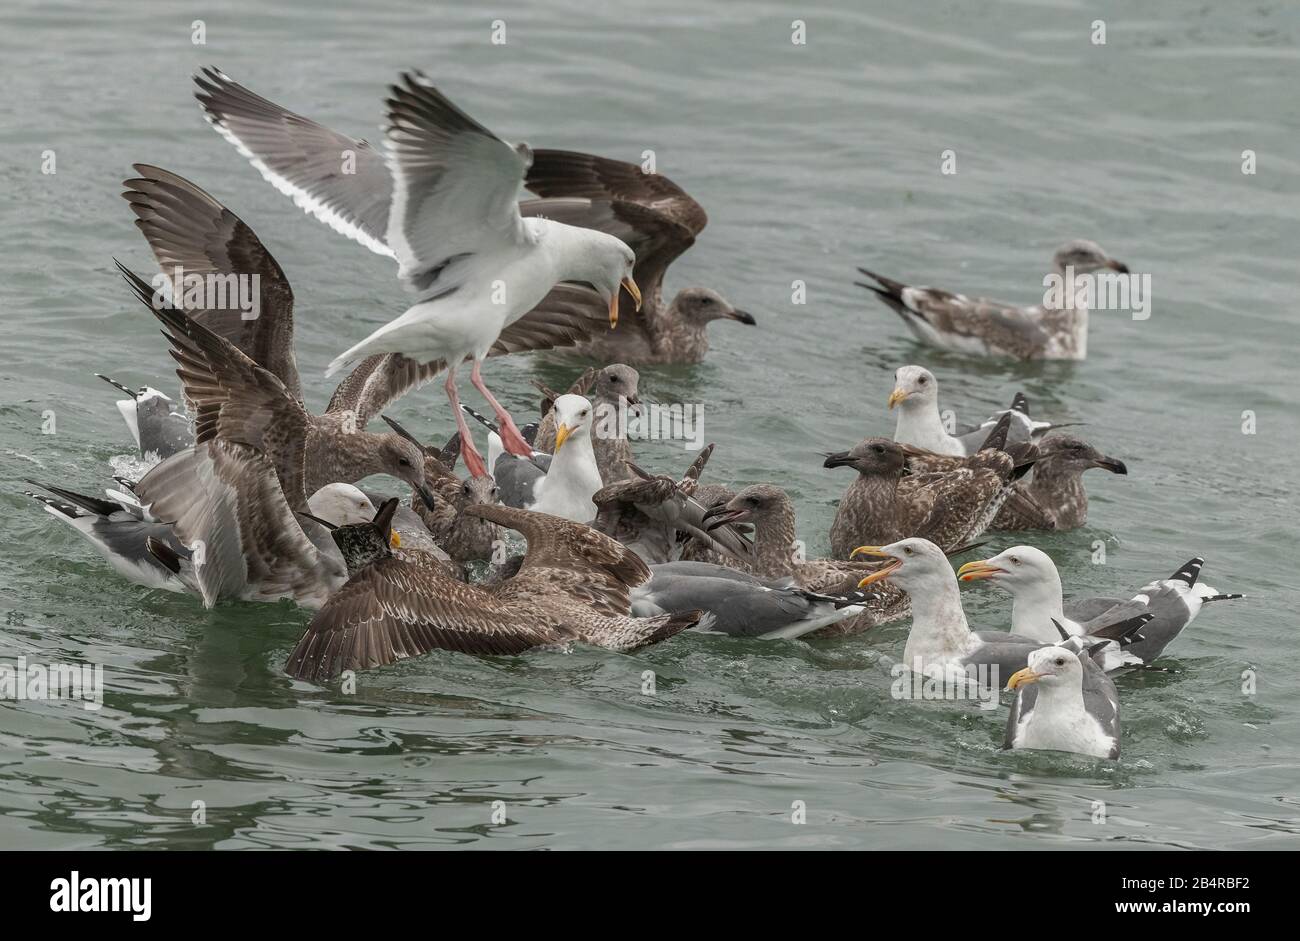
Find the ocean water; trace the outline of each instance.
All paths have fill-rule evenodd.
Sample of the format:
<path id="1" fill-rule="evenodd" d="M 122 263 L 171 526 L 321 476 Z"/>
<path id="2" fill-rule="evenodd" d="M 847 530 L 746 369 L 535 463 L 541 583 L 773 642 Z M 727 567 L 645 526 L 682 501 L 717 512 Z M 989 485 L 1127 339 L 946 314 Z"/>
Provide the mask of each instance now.
<path id="1" fill-rule="evenodd" d="M 155 2 L 78 4 L 11 0 L 0 13 L 0 309 L 0 658 L 103 664 L 106 702 L 97 712 L 69 702 L 0 702 L 0 845 L 6 848 L 157 847 L 844 848 L 1287 847 L 1300 831 L 1300 698 L 1296 632 L 1297 282 L 1300 10 L 1288 2 L 850 2 L 500 3 L 491 10 L 424 2 L 224 3 L 205 16 L 206 44 L 193 44 L 192 7 Z M 297 294 L 298 354 L 309 404 L 325 406 L 327 360 L 403 308 L 389 265 L 304 216 L 204 125 L 190 92 L 190 72 L 211 63 L 271 98 L 349 133 L 376 139 L 384 87 L 402 68 L 421 67 L 460 105 L 505 137 L 640 161 L 644 152 L 707 207 L 712 224 L 669 274 L 667 289 L 709 284 L 758 317 L 757 328 L 718 323 L 706 363 L 642 369 L 642 389 L 662 402 L 699 403 L 715 452 L 707 480 L 780 483 L 797 502 L 801 539 L 821 554 L 847 472 L 823 470 L 820 455 L 893 428 L 884 404 L 896 365 L 922 362 L 938 375 L 945 407 L 976 420 L 1023 388 L 1039 415 L 1067 422 L 1131 470 L 1127 478 L 1092 472 L 1089 526 L 1028 539 L 1052 553 L 1072 591 L 1121 594 L 1202 554 L 1208 583 L 1248 598 L 1206 609 L 1156 671 L 1121 677 L 1123 759 L 1112 764 L 1066 755 L 1000 753 L 1005 711 L 892 699 L 888 666 L 901 654 L 907 622 L 837 641 L 759 643 L 689 635 L 630 657 L 587 649 L 490 660 L 443 653 L 362 675 L 355 695 L 288 680 L 279 670 L 308 616 L 288 604 L 218 607 L 128 584 L 21 492 L 28 477 L 94 493 L 129 442 L 106 387 L 92 373 L 175 388 L 162 337 L 113 272 L 113 257 L 144 270 L 151 260 L 119 193 L 133 161 L 153 162 L 197 181 L 252 225 L 288 273 Z M 1150 319 L 1095 312 L 1087 362 L 1025 365 L 939 353 L 914 345 L 895 316 L 853 285 L 857 264 L 908 280 L 1031 304 L 1056 245 L 1090 237 L 1153 281 Z M 561 386 L 585 363 L 551 354 L 492 361 L 486 375 L 510 408 L 533 409 L 532 377 Z M 437 385 L 405 398 L 392 412 L 418 433 L 439 441 L 453 424 Z M 975 627 L 1005 627 L 1006 597 L 975 586 L 964 593 Z M 637 443 L 638 459 L 654 470 L 681 470 L 691 456 L 679 440 Z M 954 151 L 957 173 L 940 173 L 943 151 Z M 793 20 L 804 20 L 807 44 L 792 43 Z M 505 21 L 505 44 L 491 43 L 494 18 Z M 806 284 L 806 304 L 792 304 L 792 282 Z"/>

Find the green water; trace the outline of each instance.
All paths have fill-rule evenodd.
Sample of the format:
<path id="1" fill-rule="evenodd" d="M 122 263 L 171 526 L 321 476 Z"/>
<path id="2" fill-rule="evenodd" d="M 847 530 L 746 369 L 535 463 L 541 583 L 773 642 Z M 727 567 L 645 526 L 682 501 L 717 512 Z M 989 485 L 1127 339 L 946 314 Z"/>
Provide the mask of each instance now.
<path id="1" fill-rule="evenodd" d="M 0 13 L 0 337 L 0 657 L 104 664 L 105 706 L 95 713 L 68 702 L 0 702 L 0 847 L 491 847 L 840 848 L 1246 847 L 1295 845 L 1300 823 L 1300 681 L 1296 676 L 1296 244 L 1300 231 L 1297 76 L 1300 13 L 1288 3 L 849 2 L 700 4 L 696 2 L 500 4 L 490 13 L 426 3 L 223 4 L 206 15 L 206 47 L 191 44 L 192 7 L 159 3 L 75 5 L 11 0 Z M 89 547 L 20 493 L 27 475 L 94 492 L 128 439 L 96 371 L 174 389 L 162 337 L 112 272 L 113 256 L 144 270 L 151 261 L 119 191 L 133 161 L 155 162 L 207 187 L 256 229 L 296 286 L 299 360 L 310 404 L 325 406 L 327 360 L 403 308 L 390 265 L 301 215 L 205 126 L 189 93 L 189 72 L 209 62 L 274 99 L 351 133 L 375 139 L 383 87 L 402 67 L 421 66 L 462 106 L 506 137 L 640 161 L 643 150 L 706 205 L 712 224 L 670 273 L 668 287 L 710 284 L 759 318 L 758 328 L 719 324 L 705 364 L 643 369 L 643 389 L 660 400 L 702 404 L 714 481 L 781 483 L 794 497 L 809 551 L 821 554 L 846 473 L 822 469 L 819 454 L 892 429 L 884 404 L 896 365 L 920 361 L 939 375 L 945 406 L 976 419 L 1023 387 L 1041 416 L 1087 423 L 1083 435 L 1130 466 L 1128 478 L 1092 472 L 1089 527 L 1036 538 L 1077 592 L 1124 592 L 1203 554 L 1207 582 L 1249 599 L 1207 609 L 1164 661 L 1178 672 L 1121 677 L 1124 759 L 1110 764 L 1060 755 L 999 753 L 1005 712 L 892 700 L 888 665 L 901 654 L 907 623 L 843 641 L 757 643 L 687 635 L 633 657 L 588 650 L 484 660 L 444 653 L 364 675 L 355 696 L 288 681 L 278 670 L 307 618 L 291 605 L 200 607 L 195 601 L 123 583 Z M 936 354 L 913 345 L 895 316 L 853 287 L 854 266 L 1031 304 L 1054 247 L 1070 237 L 1090 237 L 1153 281 L 1151 319 L 1095 313 L 1087 362 L 1025 366 Z M 487 376 L 511 408 L 533 408 L 532 377 L 559 386 L 584 365 L 574 358 L 542 356 L 493 361 Z M 395 417 L 434 440 L 452 429 L 437 386 L 402 400 Z M 965 594 L 976 626 L 1006 626 L 1004 598 L 976 587 Z M 639 444 L 637 457 L 654 470 L 681 470 L 688 457 L 679 442 Z M 493 18 L 506 20 L 506 45 L 489 43 Z M 794 18 L 806 20 L 807 45 L 790 43 Z M 1088 41 L 1096 18 L 1108 23 L 1104 47 Z M 938 172 L 945 149 L 957 153 L 957 175 Z M 791 305 L 792 281 L 807 283 L 807 305 Z M 44 150 L 56 151 L 57 174 L 40 173 Z M 1240 172 L 1245 149 L 1256 151 L 1258 173 Z M 1258 693 L 1242 695 L 1245 670 L 1257 671 Z M 657 675 L 655 696 L 641 695 L 645 670 Z M 1257 434 L 1241 433 L 1245 410 L 1256 414 Z M 192 801 L 204 801 L 207 822 L 192 823 Z M 48 409 L 58 433 L 40 433 Z"/>

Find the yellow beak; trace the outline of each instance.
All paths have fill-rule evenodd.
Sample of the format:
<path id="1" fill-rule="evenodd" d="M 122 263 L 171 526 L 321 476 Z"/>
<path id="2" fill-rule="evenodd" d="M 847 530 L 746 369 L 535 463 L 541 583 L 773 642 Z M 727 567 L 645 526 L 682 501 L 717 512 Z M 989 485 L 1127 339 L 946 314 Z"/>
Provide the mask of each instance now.
<path id="1" fill-rule="evenodd" d="M 556 437 L 555 452 L 559 451 L 572 432 L 573 429 L 564 424 L 560 424 L 557 428 L 556 433 Z"/>
<path id="2" fill-rule="evenodd" d="M 853 549 L 849 556 L 851 560 L 859 554 L 870 555 L 880 557 L 888 557 L 879 546 L 864 545 Z"/>
<path id="3" fill-rule="evenodd" d="M 1036 682 L 1040 679 L 1040 675 L 1029 668 L 1025 668 L 1015 673 L 1009 678 L 1006 689 L 1015 690 L 1024 685 Z"/>
<path id="4" fill-rule="evenodd" d="M 392 548 L 397 549 L 401 548 L 401 538 L 396 530 L 392 530 L 390 534 L 390 544 Z"/>
<path id="5" fill-rule="evenodd" d="M 1004 571 L 986 560 L 975 560 L 962 565 L 956 572 L 960 581 L 967 581 L 989 579 Z"/>
<path id="6" fill-rule="evenodd" d="M 894 407 L 908 397 L 909 393 L 906 391 L 895 387 L 887 401 L 888 408 L 892 410 Z"/>

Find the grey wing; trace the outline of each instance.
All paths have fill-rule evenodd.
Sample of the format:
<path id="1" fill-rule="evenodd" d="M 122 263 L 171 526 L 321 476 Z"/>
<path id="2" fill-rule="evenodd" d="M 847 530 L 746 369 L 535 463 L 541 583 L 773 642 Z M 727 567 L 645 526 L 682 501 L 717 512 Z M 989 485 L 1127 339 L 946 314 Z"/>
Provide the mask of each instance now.
<path id="1" fill-rule="evenodd" d="M 1063 605 L 1063 611 L 1067 617 L 1081 624 L 1096 619 L 1117 606 L 1125 604 L 1128 599 L 1113 597 L 1098 597 L 1066 600 Z"/>
<path id="2" fill-rule="evenodd" d="M 1017 635 L 1000 632 L 975 632 L 983 643 L 974 654 L 963 659 L 963 665 L 984 664 L 996 667 L 997 671 L 995 680 L 999 689 L 1003 687 L 1008 679 L 1016 672 L 1026 667 L 1029 653 L 1044 646 L 1041 642 Z"/>
<path id="3" fill-rule="evenodd" d="M 793 586 L 794 580 L 790 578 L 775 580 L 761 579 L 747 572 L 713 563 L 693 561 L 674 561 L 651 566 L 652 573 L 686 576 L 700 576 L 731 580 L 751 585 L 773 588 L 784 588 Z"/>
<path id="4" fill-rule="evenodd" d="M 1173 588 L 1164 586 L 1149 587 L 1137 598 L 1120 602 L 1089 622 L 1088 629 L 1145 613 L 1153 614 L 1153 619 L 1141 627 L 1138 634 L 1143 638 L 1125 647 L 1126 652 L 1140 658 L 1148 664 L 1158 657 L 1164 650 L 1183 630 L 1191 620 L 1192 613 L 1180 593 Z"/>
<path id="5" fill-rule="evenodd" d="M 1036 684 L 1027 684 L 1018 690 L 1010 708 L 1004 738 L 1003 749 L 1013 749 L 1021 721 L 1029 717 L 1034 707 L 1038 690 Z"/>
<path id="6" fill-rule="evenodd" d="M 395 256 L 386 243 L 392 182 L 382 154 L 365 141 L 345 136 L 258 96 L 214 68 L 206 68 L 194 76 L 196 95 L 213 127 L 240 151 L 269 183 L 323 223 L 381 255 Z"/>
<path id="7" fill-rule="evenodd" d="M 533 461 L 506 453 L 498 458 L 493 469 L 493 476 L 499 489 L 500 501 L 507 506 L 524 509 L 533 505 L 537 498 L 537 486 L 546 477 L 546 472 Z"/>
<path id="8" fill-rule="evenodd" d="M 1081 657 L 1084 670 L 1082 689 L 1085 708 L 1088 713 L 1096 719 L 1103 729 L 1115 742 L 1109 757 L 1113 759 L 1119 757 L 1120 723 L 1120 714 L 1118 693 L 1113 682 L 1103 669 L 1095 664 L 1090 657 Z"/>
<path id="9" fill-rule="evenodd" d="M 754 637 L 780 633 L 786 636 L 795 636 L 822 626 L 809 618 L 818 606 L 833 610 L 832 604 L 814 601 L 796 591 L 767 589 L 759 585 L 726 577 L 674 574 L 660 569 L 648 582 L 632 591 L 632 614 L 640 617 L 699 610 L 713 614 L 715 619 L 710 629 L 733 636 Z M 801 623 L 807 627 L 799 631 Z"/>
<path id="10" fill-rule="evenodd" d="M 174 412 L 161 397 L 156 397 L 145 403 L 137 403 L 136 416 L 140 452 L 142 456 L 155 455 L 160 459 L 164 459 L 194 444 L 194 430 L 189 417 L 182 412 Z"/>

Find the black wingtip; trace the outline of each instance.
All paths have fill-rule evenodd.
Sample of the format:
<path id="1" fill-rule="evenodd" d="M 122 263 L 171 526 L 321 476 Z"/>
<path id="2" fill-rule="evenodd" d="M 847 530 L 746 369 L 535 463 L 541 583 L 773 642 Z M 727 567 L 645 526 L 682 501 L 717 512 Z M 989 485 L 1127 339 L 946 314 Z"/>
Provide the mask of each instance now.
<path id="1" fill-rule="evenodd" d="M 125 385 L 112 378 L 102 374 L 96 373 L 94 375 L 135 400 L 137 393 Z"/>
<path id="2" fill-rule="evenodd" d="M 1215 595 L 1209 596 L 1201 599 L 1203 604 L 1217 601 L 1236 600 L 1243 599 L 1245 596 L 1241 593 L 1220 593 Z"/>
<path id="3" fill-rule="evenodd" d="M 1170 579 L 1184 582 L 1188 587 L 1192 587 L 1196 584 L 1202 567 L 1205 561 L 1203 558 L 1197 557 L 1190 560 L 1171 576 Z"/>
<path id="4" fill-rule="evenodd" d="M 1008 411 L 1002 415 L 981 446 L 980 450 L 990 449 L 999 450 L 1006 450 L 1011 424 L 1011 415 Z"/>
<path id="5" fill-rule="evenodd" d="M 157 561 L 174 574 L 179 574 L 181 566 L 180 556 L 159 539 L 149 535 L 146 539 L 146 549 Z"/>
<path id="6" fill-rule="evenodd" d="M 499 434 L 499 428 L 495 422 L 479 413 L 469 406 L 462 403 L 460 407 L 465 413 L 491 431 Z"/>
<path id="7" fill-rule="evenodd" d="M 1063 626 L 1059 620 L 1052 618 L 1052 622 L 1061 637 L 1062 641 L 1066 641 L 1070 640 L 1071 636 Z"/>
<path id="8" fill-rule="evenodd" d="M 1027 399 L 1024 393 L 1018 391 L 1015 395 L 1012 402 L 1011 409 L 1029 417 L 1029 408 Z"/>

